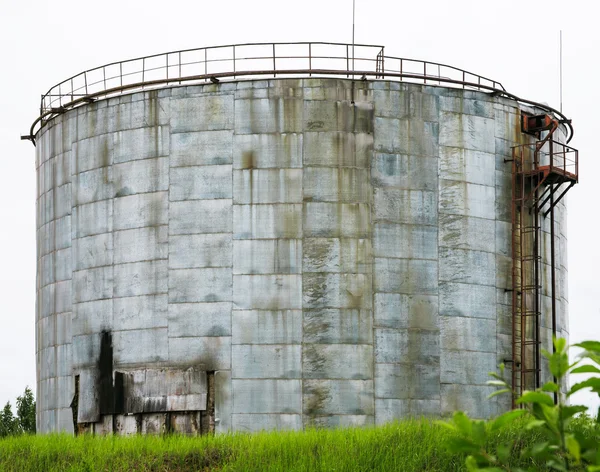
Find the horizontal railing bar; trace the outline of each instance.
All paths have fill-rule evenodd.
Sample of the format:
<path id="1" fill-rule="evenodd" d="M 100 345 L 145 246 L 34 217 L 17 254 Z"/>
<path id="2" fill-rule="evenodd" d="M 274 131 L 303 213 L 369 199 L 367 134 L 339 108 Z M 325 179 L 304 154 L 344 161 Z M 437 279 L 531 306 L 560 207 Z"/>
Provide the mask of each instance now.
<path id="1" fill-rule="evenodd" d="M 457 67 L 441 63 L 432 62 L 428 61 L 421 61 L 412 59 L 396 57 L 392 56 L 385 56 L 385 59 L 399 60 L 405 62 L 411 62 L 424 63 L 428 65 L 439 66 L 444 67 L 455 70 L 462 73 L 469 74 L 474 76 L 488 81 L 499 85 L 504 90 L 505 90 L 501 83 L 489 78 L 458 68 Z"/>
<path id="2" fill-rule="evenodd" d="M 273 69 L 258 71 L 251 71 L 227 72 L 211 74 L 203 74 L 195 76 L 171 78 L 142 82 L 115 87 L 90 94 L 85 98 L 93 98 L 133 89 L 176 82 L 204 80 L 211 77 L 219 78 L 226 77 L 269 75 L 273 73 Z M 486 85 L 464 82 L 452 79 L 443 79 L 442 77 L 441 82 L 476 87 L 493 92 L 500 92 L 509 98 L 550 111 L 560 116 L 565 117 L 560 112 L 546 105 L 520 98 L 505 91 L 501 91 Z M 332 75 L 343 76 L 347 74 L 348 70 L 311 69 L 312 74 Z M 388 76 L 392 77 L 403 78 L 422 79 L 423 76 L 412 74 L 389 73 Z M 278 71 L 275 72 L 287 75 L 294 74 L 307 74 L 309 71 L 305 69 Z M 54 113 L 51 111 L 47 111 L 35 120 L 31 129 L 31 136 L 33 136 L 35 126 L 47 116 Z M 63 108 L 71 108 L 85 102 L 84 98 L 80 98 L 64 105 Z M 357 75 L 374 76 L 380 73 L 371 71 L 353 71 Z"/>
<path id="3" fill-rule="evenodd" d="M 231 78 L 286 75 L 328 75 L 344 77 L 352 76 L 382 78 L 396 78 L 410 82 L 414 81 L 434 86 L 442 85 L 455 86 L 497 94 L 527 104 L 542 108 L 561 118 L 568 128 L 568 141 L 573 137 L 573 127 L 562 113 L 546 105 L 523 99 L 507 92 L 500 82 L 446 64 L 384 55 L 384 46 L 361 44 L 355 44 L 354 48 L 375 49 L 372 57 L 354 57 L 352 62 L 361 62 L 366 65 L 375 64 L 374 70 L 350 70 L 348 63 L 348 43 L 308 42 L 292 42 L 274 43 L 270 42 L 223 45 L 165 52 L 111 63 L 81 72 L 50 88 L 42 98 L 41 115 L 32 126 L 32 132 L 37 122 L 43 125 L 46 117 L 79 105 L 96 97 L 111 96 L 129 91 L 155 87 L 160 85 L 185 82 L 206 81 L 211 78 Z M 239 71 L 235 64 L 266 60 L 273 61 L 273 68 Z M 314 60 L 344 61 L 347 67 L 339 69 L 314 69 Z M 290 68 L 275 67 L 275 60 L 309 61 L 309 67 L 295 68 L 290 63 Z M 210 72 L 210 64 L 232 63 L 233 72 Z M 266 47 L 273 50 L 273 54 L 244 55 L 244 49 L 254 48 Z M 182 68 L 203 66 L 202 74 L 185 76 Z M 306 55 L 288 48 L 286 53 L 286 46 L 307 46 Z M 324 54 L 314 54 L 315 46 L 325 46 L 331 49 Z M 226 51 L 231 48 L 231 57 L 220 52 L 216 58 L 210 58 L 210 51 Z M 146 67 L 147 63 L 160 58 L 153 67 Z M 565 145 L 563 153 L 576 150 Z M 183 60 L 191 55 L 196 55 L 197 60 Z M 133 79 L 133 83 L 123 84 L 124 78 Z M 148 73 L 153 73 L 154 79 L 146 81 Z M 395 61 L 399 62 L 399 71 L 393 68 Z M 281 55 L 275 54 L 276 46 L 280 47 Z M 408 71 L 407 67 L 421 69 L 414 72 Z M 113 68 L 118 68 L 116 75 L 111 74 Z M 120 86 L 110 87 L 116 80 Z M 94 74 L 98 74 L 98 80 L 94 81 Z M 131 77 L 141 75 L 141 80 Z M 123 73 L 124 69 L 133 69 Z"/>
<path id="4" fill-rule="evenodd" d="M 340 46 L 347 46 L 347 43 L 310 42 L 292 42 L 266 43 L 247 43 L 205 47 L 171 51 L 144 56 L 113 62 L 84 71 L 69 78 L 63 82 L 67 82 L 80 75 L 111 66 L 160 57 L 171 54 L 180 54 L 194 52 L 199 52 L 207 50 L 231 48 L 236 47 L 236 48 L 260 46 L 285 45 L 317 45 Z M 385 47 L 378 45 L 354 44 L 355 47 L 361 47 L 376 48 L 380 49 Z"/>

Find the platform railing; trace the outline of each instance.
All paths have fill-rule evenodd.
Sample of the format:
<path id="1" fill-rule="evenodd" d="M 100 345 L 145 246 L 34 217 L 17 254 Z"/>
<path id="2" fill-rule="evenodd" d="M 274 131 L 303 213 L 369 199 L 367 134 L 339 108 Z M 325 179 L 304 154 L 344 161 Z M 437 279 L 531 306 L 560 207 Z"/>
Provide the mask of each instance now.
<path id="1" fill-rule="evenodd" d="M 367 72 L 374 72 L 377 78 L 385 78 L 386 74 L 392 76 L 399 74 L 405 76 L 408 80 L 431 85 L 458 82 L 460 87 L 478 89 L 480 85 L 503 90 L 503 86 L 498 82 L 452 66 L 432 62 L 385 56 L 383 46 L 340 43 L 307 42 L 303 43 L 253 43 L 200 48 L 171 52 L 107 64 L 75 75 L 52 87 L 42 98 L 40 114 L 66 107 L 86 97 L 118 94 L 138 88 L 142 89 L 159 86 L 168 83 L 180 83 L 194 81 L 206 82 L 230 78 L 235 79 L 260 76 L 273 77 L 295 73 L 299 75 L 336 75 L 344 77 L 361 76 Z"/>
<path id="2" fill-rule="evenodd" d="M 571 124 L 561 112 L 546 105 L 520 98 L 508 92 L 499 82 L 468 71 L 441 63 L 389 56 L 385 56 L 384 46 L 359 44 L 316 42 L 253 43 L 208 47 L 175 51 L 111 63 L 79 73 L 50 88 L 41 98 L 40 115 L 31 126 L 30 133 L 21 137 L 35 142 L 35 134 L 47 120 L 74 107 L 100 99 L 137 91 L 163 87 L 167 85 L 208 83 L 232 80 L 283 77 L 331 77 L 359 79 L 382 79 L 476 90 L 503 96 L 550 112 L 569 129 L 568 141 L 573 133 Z"/>
<path id="3" fill-rule="evenodd" d="M 539 149 L 536 143 L 524 144 L 515 146 L 521 167 L 525 173 L 536 174 L 540 169 L 546 171 L 550 174 L 558 174 L 573 180 L 578 181 L 579 166 L 578 150 L 561 142 L 554 140 L 549 140 Z"/>

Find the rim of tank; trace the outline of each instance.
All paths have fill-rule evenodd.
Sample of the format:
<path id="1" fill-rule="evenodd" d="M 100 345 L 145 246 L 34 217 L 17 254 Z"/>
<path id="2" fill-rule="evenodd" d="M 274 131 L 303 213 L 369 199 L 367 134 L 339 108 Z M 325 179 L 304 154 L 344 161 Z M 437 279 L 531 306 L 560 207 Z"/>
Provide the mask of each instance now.
<path id="1" fill-rule="evenodd" d="M 558 122 L 567 126 L 567 144 L 571 141 L 574 131 L 570 120 L 559 111 L 546 104 L 525 99 L 508 92 L 500 82 L 450 65 L 428 61 L 385 55 L 385 46 L 362 44 L 319 42 L 276 42 L 270 43 L 248 43 L 206 47 L 173 51 L 114 62 L 81 72 L 51 87 L 41 98 L 39 115 L 31 125 L 29 134 L 20 138 L 35 143 L 36 135 L 48 121 L 74 108 L 102 99 L 139 91 L 162 89 L 166 85 L 191 85 L 214 84 L 226 81 L 235 82 L 241 79 L 306 78 L 341 78 L 364 81 L 369 80 L 395 80 L 400 82 L 478 91 L 509 99 L 544 110 L 554 116 Z"/>

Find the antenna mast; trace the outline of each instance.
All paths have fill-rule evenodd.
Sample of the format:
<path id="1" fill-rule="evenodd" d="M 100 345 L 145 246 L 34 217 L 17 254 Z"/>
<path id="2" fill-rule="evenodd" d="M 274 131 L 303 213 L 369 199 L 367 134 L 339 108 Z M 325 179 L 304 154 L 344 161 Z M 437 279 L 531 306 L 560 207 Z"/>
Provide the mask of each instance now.
<path id="1" fill-rule="evenodd" d="M 353 14 L 352 19 L 353 23 L 352 24 L 352 68 L 354 72 L 355 47 L 355 0 L 353 0 Z"/>
<path id="2" fill-rule="evenodd" d="M 562 30 L 560 30 L 559 43 L 559 54 L 560 60 L 559 58 L 560 82 L 560 111 L 562 114 L 563 108 L 563 82 L 562 61 Z"/>

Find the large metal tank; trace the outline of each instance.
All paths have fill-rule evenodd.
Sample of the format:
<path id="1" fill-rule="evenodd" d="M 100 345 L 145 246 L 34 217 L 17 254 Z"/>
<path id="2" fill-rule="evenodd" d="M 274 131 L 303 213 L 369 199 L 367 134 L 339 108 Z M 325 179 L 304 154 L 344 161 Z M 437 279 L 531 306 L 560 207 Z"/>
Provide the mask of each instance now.
<path id="1" fill-rule="evenodd" d="M 511 301 L 513 260 L 511 255 L 512 209 L 511 146 L 536 141 L 522 132 L 522 103 L 484 92 L 387 80 L 303 77 L 171 86 L 101 99 L 53 114 L 36 133 L 38 260 L 37 313 L 38 431 L 152 432 L 169 431 L 195 432 L 379 424 L 398 418 L 419 415 L 444 416 L 460 408 L 477 417 L 488 417 L 510 408 L 510 398 L 489 400 L 488 373 L 513 358 Z M 556 207 L 558 334 L 567 336 L 566 214 L 563 199 Z M 542 347 L 550 348 L 551 322 L 546 311 L 541 327 Z M 543 266 L 549 268 L 549 226 L 544 219 Z M 547 305 L 549 287 L 541 295 Z M 563 125 L 556 134 L 566 139 Z"/>

